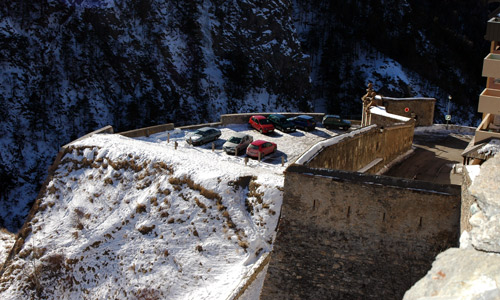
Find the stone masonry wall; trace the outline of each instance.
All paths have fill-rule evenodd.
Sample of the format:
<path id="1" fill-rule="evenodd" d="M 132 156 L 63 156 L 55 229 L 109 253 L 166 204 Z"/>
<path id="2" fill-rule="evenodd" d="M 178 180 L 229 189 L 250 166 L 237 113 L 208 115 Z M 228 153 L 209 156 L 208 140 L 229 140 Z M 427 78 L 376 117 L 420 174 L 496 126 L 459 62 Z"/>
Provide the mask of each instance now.
<path id="1" fill-rule="evenodd" d="M 444 185 L 380 176 L 367 175 L 333 170 L 322 170 L 293 165 L 286 170 L 283 202 L 279 227 L 263 289 L 260 299 L 401 299 L 405 291 L 428 271 L 436 254 L 443 250 L 458 245 L 460 210 L 460 186 Z"/>
<path id="2" fill-rule="evenodd" d="M 466 215 L 462 216 L 462 234 L 460 238 L 460 248 L 449 249 L 438 255 L 432 265 L 432 269 L 409 290 L 405 293 L 404 300 L 435 299 L 471 299 L 494 300 L 500 299 L 500 287 L 499 283 L 500 265 L 500 177 L 500 155 L 498 154 L 481 165 L 479 170 L 472 170 L 470 174 L 466 168 L 480 166 L 466 166 L 464 176 L 465 184 L 462 196 L 462 205 Z"/>
<path id="3" fill-rule="evenodd" d="M 400 124 L 405 123 L 407 123 L 398 119 L 394 119 L 383 115 L 379 115 L 374 113 L 370 113 L 369 116 L 369 124 L 376 124 L 383 127 L 390 126 L 398 123 Z M 413 119 L 411 119 L 407 122 L 413 122 Z"/>
<path id="4" fill-rule="evenodd" d="M 410 118 L 416 117 L 416 126 L 431 126 L 434 122 L 434 111 L 436 99 L 432 98 L 407 98 L 409 99 L 401 98 L 396 98 L 382 97 L 382 103 L 386 108 L 386 112 Z M 409 110 L 407 113 L 404 108 L 408 108 Z"/>
<path id="5" fill-rule="evenodd" d="M 413 124 L 397 125 L 392 127 L 380 128 L 375 128 L 342 141 L 322 150 L 312 161 L 308 163 L 308 167 L 353 171 L 357 171 L 378 158 L 382 158 L 382 161 L 375 167 L 370 169 L 368 173 L 374 174 L 387 164 L 400 155 L 411 149 L 413 138 L 413 133 L 414 129 Z"/>

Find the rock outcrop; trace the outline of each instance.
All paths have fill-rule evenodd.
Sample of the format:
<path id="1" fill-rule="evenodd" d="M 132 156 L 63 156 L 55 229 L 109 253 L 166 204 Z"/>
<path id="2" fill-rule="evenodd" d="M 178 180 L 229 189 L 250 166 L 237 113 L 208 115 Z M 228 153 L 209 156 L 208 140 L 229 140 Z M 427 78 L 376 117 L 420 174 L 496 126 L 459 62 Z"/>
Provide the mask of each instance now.
<path id="1" fill-rule="evenodd" d="M 471 228 L 470 232 L 464 231 L 460 240 L 460 249 L 452 248 L 438 255 L 431 269 L 426 276 L 416 283 L 405 295 L 404 300 L 425 299 L 476 299 L 487 300 L 500 299 L 500 187 L 500 154 L 485 162 L 481 167 L 480 173 L 472 182 L 469 191 L 476 201 L 471 205 L 470 210 L 472 215 L 469 221 Z"/>

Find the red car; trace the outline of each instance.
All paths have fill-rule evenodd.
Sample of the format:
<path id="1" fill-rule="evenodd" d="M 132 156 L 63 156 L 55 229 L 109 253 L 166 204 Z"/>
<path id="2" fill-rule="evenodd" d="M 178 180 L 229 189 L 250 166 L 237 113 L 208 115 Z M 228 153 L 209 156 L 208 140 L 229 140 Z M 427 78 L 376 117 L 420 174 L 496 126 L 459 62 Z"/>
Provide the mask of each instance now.
<path id="1" fill-rule="evenodd" d="M 247 147 L 246 154 L 251 157 L 258 157 L 260 151 L 261 154 L 261 158 L 268 154 L 275 153 L 277 150 L 277 146 L 275 143 L 269 142 L 262 140 L 257 140 L 253 142 Z"/>
<path id="2" fill-rule="evenodd" d="M 250 117 L 249 122 L 250 125 L 261 133 L 269 133 L 274 131 L 274 125 L 265 117 L 261 115 L 255 115 Z"/>

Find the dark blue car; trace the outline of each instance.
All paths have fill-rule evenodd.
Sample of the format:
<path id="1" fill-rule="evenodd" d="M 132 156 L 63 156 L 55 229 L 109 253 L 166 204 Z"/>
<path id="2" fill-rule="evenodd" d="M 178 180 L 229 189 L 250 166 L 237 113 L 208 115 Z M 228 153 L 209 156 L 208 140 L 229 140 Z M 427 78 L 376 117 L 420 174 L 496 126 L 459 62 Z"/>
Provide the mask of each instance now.
<path id="1" fill-rule="evenodd" d="M 316 123 L 313 117 L 305 115 L 298 115 L 300 116 L 289 118 L 288 120 L 294 123 L 296 127 L 306 131 L 309 131 L 315 129 L 316 125 Z"/>

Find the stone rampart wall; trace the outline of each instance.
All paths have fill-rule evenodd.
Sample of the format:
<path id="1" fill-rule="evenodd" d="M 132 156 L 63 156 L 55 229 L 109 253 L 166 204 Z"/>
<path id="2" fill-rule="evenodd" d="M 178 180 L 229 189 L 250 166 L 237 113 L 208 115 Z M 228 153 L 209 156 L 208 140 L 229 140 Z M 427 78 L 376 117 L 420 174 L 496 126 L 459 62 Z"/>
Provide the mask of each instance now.
<path id="1" fill-rule="evenodd" d="M 332 170 L 320 170 L 292 164 L 285 173 L 284 196 L 279 227 L 262 293 L 260 299 L 401 299 L 405 291 L 428 271 L 436 254 L 458 243 L 460 212 L 460 186 L 442 185 L 382 176 L 376 176 Z"/>
<path id="2" fill-rule="evenodd" d="M 398 125 L 383 128 L 377 127 L 364 132 L 342 140 L 324 149 L 319 153 L 307 164 L 309 167 L 353 171 L 357 171 L 379 158 L 383 159 L 367 172 L 373 174 L 377 173 L 383 166 L 389 163 L 397 157 L 411 149 L 413 138 L 413 133 L 414 129 L 413 124 Z"/>
<path id="3" fill-rule="evenodd" d="M 432 98 L 396 98 L 382 97 L 382 103 L 386 108 L 386 112 L 410 118 L 416 118 L 416 126 L 431 126 L 434 122 L 434 111 L 436 99 Z M 405 108 L 408 108 L 408 111 L 405 111 Z"/>
<path id="4" fill-rule="evenodd" d="M 370 113 L 369 116 L 369 124 L 376 124 L 383 127 L 390 126 L 397 124 L 400 124 L 407 123 L 401 120 L 388 117 L 389 116 L 379 115 L 374 113 Z M 412 122 L 411 118 L 408 122 Z"/>

